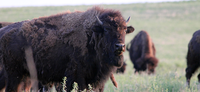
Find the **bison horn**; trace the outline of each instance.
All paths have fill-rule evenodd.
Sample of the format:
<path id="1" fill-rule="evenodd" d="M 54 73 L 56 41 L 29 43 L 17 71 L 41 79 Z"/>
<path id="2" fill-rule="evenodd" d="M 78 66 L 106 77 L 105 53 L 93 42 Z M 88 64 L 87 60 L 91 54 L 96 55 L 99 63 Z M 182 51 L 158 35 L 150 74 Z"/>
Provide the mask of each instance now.
<path id="1" fill-rule="evenodd" d="M 126 24 L 128 24 L 130 20 L 130 15 L 126 22 Z"/>
<path id="2" fill-rule="evenodd" d="M 100 25 L 103 25 L 103 22 L 97 17 L 99 16 L 96 16 L 97 20 Z"/>

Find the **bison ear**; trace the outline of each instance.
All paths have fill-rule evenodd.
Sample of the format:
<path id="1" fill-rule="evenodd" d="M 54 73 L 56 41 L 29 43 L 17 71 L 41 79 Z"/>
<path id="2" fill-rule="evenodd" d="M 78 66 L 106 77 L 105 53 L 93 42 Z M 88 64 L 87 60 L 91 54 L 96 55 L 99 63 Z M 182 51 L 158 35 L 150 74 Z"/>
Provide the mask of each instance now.
<path id="1" fill-rule="evenodd" d="M 135 29 L 131 26 L 128 26 L 126 32 L 126 34 L 132 33 Z"/>

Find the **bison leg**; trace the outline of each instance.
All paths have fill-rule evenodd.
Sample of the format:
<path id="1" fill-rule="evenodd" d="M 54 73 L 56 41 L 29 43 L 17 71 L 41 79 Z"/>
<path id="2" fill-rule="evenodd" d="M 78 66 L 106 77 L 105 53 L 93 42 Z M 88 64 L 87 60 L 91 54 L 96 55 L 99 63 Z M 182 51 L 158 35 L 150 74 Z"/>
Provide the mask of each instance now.
<path id="1" fill-rule="evenodd" d="M 103 83 L 98 86 L 99 87 L 93 88 L 92 92 L 104 92 L 104 85 L 106 84 Z M 89 90 L 89 92 L 90 92 L 90 91 Z"/>
<path id="2" fill-rule="evenodd" d="M 59 83 L 54 83 L 54 85 L 56 89 L 57 92 L 62 92 L 63 90 L 62 91 L 63 87 L 62 83 L 58 82 Z"/>
<path id="3" fill-rule="evenodd" d="M 141 71 L 137 70 L 136 69 L 134 73 L 137 74 L 141 74 Z"/>
<path id="4" fill-rule="evenodd" d="M 77 81 L 78 86 L 78 90 L 82 90 L 87 89 L 87 87 L 84 77 L 79 76 L 78 80 Z"/>
<path id="5" fill-rule="evenodd" d="M 74 82 L 74 80 L 69 77 L 68 77 L 66 82 L 67 84 L 66 83 L 66 88 L 64 88 L 65 91 L 67 87 L 67 92 L 71 92 L 71 91 L 73 88 L 73 86 L 72 86 Z"/>
<path id="6" fill-rule="evenodd" d="M 102 86 L 99 90 L 99 92 L 103 92 L 104 90 L 104 85 L 102 85 Z"/>
<path id="7" fill-rule="evenodd" d="M 139 74 L 139 71 L 135 70 L 134 74 L 135 72 L 135 74 Z"/>
<path id="8" fill-rule="evenodd" d="M 2 91 L 5 90 L 6 84 L 6 77 L 4 73 L 5 71 L 2 69 L 0 72 L 0 92 L 4 92 Z"/>
<path id="9" fill-rule="evenodd" d="M 190 86 L 190 80 L 192 76 L 193 73 L 197 70 L 198 66 L 198 64 L 196 64 L 192 66 L 188 66 L 186 69 L 186 79 L 188 86 L 189 88 Z"/>
<path id="10" fill-rule="evenodd" d="M 200 84 L 200 72 L 198 75 L 198 81 Z"/>
<path id="11" fill-rule="evenodd" d="M 22 78 L 21 76 L 16 76 L 8 75 L 7 83 L 6 88 L 6 92 L 20 92 L 21 91 L 21 87 L 23 86 L 20 86 L 20 82 L 22 81 L 19 81 L 23 79 Z"/>

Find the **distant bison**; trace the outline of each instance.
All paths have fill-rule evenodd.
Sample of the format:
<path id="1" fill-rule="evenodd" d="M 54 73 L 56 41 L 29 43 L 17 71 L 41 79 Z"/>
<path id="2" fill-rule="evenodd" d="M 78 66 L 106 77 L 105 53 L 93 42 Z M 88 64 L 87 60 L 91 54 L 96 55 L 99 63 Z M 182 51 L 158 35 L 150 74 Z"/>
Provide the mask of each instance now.
<path id="1" fill-rule="evenodd" d="M 190 86 L 190 80 L 194 72 L 199 68 L 200 64 L 200 30 L 196 31 L 193 35 L 193 36 L 190 41 L 188 45 L 188 50 L 186 58 L 187 60 L 186 76 L 186 81 L 187 79 L 188 86 Z M 198 77 L 199 83 L 200 81 L 200 75 L 199 73 Z"/>
<path id="2" fill-rule="evenodd" d="M 13 24 L 12 22 L 0 22 L 0 28 L 1 28 L 8 25 Z"/>
<path id="3" fill-rule="evenodd" d="M 68 12 L 50 16 L 48 17 L 43 17 L 27 21 L 20 22 L 9 25 L 0 29 L 0 54 L 2 54 L 3 63 L 7 74 L 8 79 L 6 86 L 6 92 L 10 92 L 11 91 L 16 92 L 18 89 L 20 83 L 23 78 L 30 77 L 30 71 L 27 66 L 25 56 L 25 47 L 31 46 L 32 48 L 34 61 L 37 72 L 37 77 L 40 82 L 45 85 L 52 82 L 62 82 L 65 75 L 67 77 L 66 86 L 69 92 L 72 88 L 72 84 L 77 81 L 79 90 L 83 90 L 88 88 L 88 83 L 92 86 L 94 91 L 103 91 L 104 86 L 106 81 L 111 75 L 112 78 L 112 72 L 117 70 L 115 68 L 122 66 L 124 58 L 123 57 L 123 53 L 125 50 L 125 35 L 134 31 L 134 27 L 130 26 L 127 27 L 127 23 L 124 19 L 119 11 L 108 9 L 102 9 L 98 7 L 95 7 L 84 12 L 74 12 L 72 13 Z"/>
<path id="4" fill-rule="evenodd" d="M 129 44 L 131 45 L 130 48 L 127 46 L 127 50 L 129 51 L 129 55 L 131 60 L 134 65 L 135 70 L 135 74 L 136 72 L 145 71 L 147 68 L 148 70 L 148 74 L 154 73 L 156 67 L 158 63 L 158 59 L 155 56 L 156 52 L 155 47 L 149 35 L 146 31 L 140 31 Z"/>
<path id="5" fill-rule="evenodd" d="M 116 74 L 117 73 L 124 73 L 126 71 L 126 67 L 127 65 L 125 61 L 124 60 L 122 67 L 117 68 Z"/>

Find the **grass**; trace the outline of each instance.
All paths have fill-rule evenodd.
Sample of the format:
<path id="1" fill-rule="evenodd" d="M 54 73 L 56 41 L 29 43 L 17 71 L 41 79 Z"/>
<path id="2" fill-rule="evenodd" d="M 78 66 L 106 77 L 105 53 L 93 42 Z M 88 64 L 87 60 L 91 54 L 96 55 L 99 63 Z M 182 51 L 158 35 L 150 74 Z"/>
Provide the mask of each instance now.
<path id="1" fill-rule="evenodd" d="M 200 91 L 198 86 L 197 77 L 197 73 L 192 76 L 191 83 L 191 88 L 187 89 L 185 76 L 186 60 L 187 46 L 190 39 L 191 39 L 192 35 L 195 31 L 200 29 L 200 1 L 185 1 L 181 2 L 174 2 L 154 3 L 150 3 L 119 5 L 99 5 L 105 8 L 110 8 L 120 10 L 125 18 L 131 16 L 131 20 L 129 24 L 135 27 L 136 31 L 126 36 L 126 44 L 141 30 L 145 30 L 149 33 L 155 44 L 157 53 L 156 55 L 160 61 L 156 70 L 156 75 L 147 75 L 146 73 L 138 74 L 134 74 L 133 64 L 131 62 L 129 58 L 128 52 L 125 52 L 125 59 L 127 59 L 127 71 L 123 74 L 115 74 L 115 76 L 119 86 L 119 88 L 114 87 L 110 80 L 106 83 L 105 88 L 105 92 L 114 92 L 112 91 L 119 92 L 196 92 Z M 0 8 L 0 21 L 15 22 L 30 19 L 37 18 L 41 16 L 46 16 L 54 14 L 68 10 L 73 11 L 78 10 L 83 11 L 93 6 L 59 6 L 55 7 L 31 7 L 9 8 Z"/>

